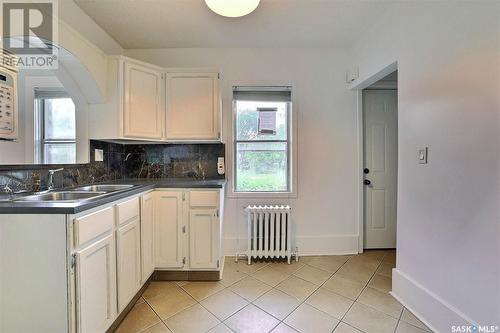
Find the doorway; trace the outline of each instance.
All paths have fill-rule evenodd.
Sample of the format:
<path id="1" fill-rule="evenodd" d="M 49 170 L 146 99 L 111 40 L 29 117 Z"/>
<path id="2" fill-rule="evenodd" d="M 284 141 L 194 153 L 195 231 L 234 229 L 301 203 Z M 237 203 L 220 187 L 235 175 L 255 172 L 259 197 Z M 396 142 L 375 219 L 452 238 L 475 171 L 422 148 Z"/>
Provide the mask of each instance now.
<path id="1" fill-rule="evenodd" d="M 398 105 L 397 70 L 362 90 L 363 134 L 363 174 L 364 230 L 363 249 L 385 249 L 396 248 L 397 210 L 397 185 L 398 163 Z"/>

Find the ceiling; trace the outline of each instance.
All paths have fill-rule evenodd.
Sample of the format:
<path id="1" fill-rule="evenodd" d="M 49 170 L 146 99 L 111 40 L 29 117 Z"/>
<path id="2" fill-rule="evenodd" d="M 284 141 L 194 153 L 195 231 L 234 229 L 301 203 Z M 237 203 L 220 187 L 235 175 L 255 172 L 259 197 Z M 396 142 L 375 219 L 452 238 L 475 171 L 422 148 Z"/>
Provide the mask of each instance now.
<path id="1" fill-rule="evenodd" d="M 368 29 L 378 20 L 393 2 L 386 0 L 262 0 L 256 11 L 242 18 L 224 18 L 210 11 L 203 0 L 73 0 L 83 10 L 119 43 L 123 48 L 130 49 L 147 48 L 230 47 L 349 47 Z"/>

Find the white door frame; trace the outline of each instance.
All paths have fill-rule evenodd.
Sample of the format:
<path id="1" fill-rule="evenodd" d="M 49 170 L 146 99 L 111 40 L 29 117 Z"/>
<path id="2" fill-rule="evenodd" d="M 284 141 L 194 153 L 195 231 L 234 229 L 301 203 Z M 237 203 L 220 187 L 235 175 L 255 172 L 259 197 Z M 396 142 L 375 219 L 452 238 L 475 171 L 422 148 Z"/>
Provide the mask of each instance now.
<path id="1" fill-rule="evenodd" d="M 357 130 L 358 134 L 357 138 L 358 156 L 357 162 L 358 178 L 358 253 L 363 253 L 364 249 L 364 186 L 363 182 L 364 178 L 363 170 L 364 166 L 364 147 L 363 143 L 364 139 L 363 134 L 363 105 L 362 90 L 390 74 L 399 69 L 397 61 L 395 61 L 362 81 L 353 83 L 350 87 L 350 89 L 356 91 L 357 103 L 357 107 L 356 111 L 357 115 Z M 399 87 L 399 80 L 398 82 L 398 89 Z"/>

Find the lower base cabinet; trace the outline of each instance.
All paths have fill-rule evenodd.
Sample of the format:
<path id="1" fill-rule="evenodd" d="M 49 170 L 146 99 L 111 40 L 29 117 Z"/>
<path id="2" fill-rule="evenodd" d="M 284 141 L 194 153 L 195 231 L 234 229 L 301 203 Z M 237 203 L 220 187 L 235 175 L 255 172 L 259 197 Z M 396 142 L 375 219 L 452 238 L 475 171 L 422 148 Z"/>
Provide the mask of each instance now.
<path id="1" fill-rule="evenodd" d="M 218 209 L 213 208 L 211 209 L 190 209 L 189 216 L 189 265 L 191 269 L 211 269 L 215 270 L 219 268 L 219 257 L 220 253 L 219 248 L 218 234 L 220 229 L 219 224 Z"/>
<path id="2" fill-rule="evenodd" d="M 2 270 L 2 282 L 12 290 L 2 289 L 1 300 L 10 307 L 0 307 L 0 332 L 39 332 L 102 333 L 107 331 L 155 270 L 180 271 L 220 271 L 222 206 L 223 189 L 160 189 L 138 194 L 75 214 L 2 214 L 0 221 L 0 234 L 9 234 L 2 245 L 6 251 L 0 251 L 0 260 L 8 269 Z M 29 313 L 32 320 L 26 320 L 26 316 L 18 316 L 12 314 Z M 38 283 L 31 283 L 34 273 Z"/>
<path id="3" fill-rule="evenodd" d="M 116 317 L 117 313 L 115 251 L 114 234 L 109 234 L 100 240 L 77 252 L 75 257 L 76 261 L 76 291 L 77 311 L 76 326 L 78 332 L 105 332 L 108 327 L 112 324 Z"/>
<path id="4" fill-rule="evenodd" d="M 159 189 L 154 192 L 155 196 L 155 258 L 156 268 L 160 270 L 202 270 L 211 271 L 219 269 L 222 252 L 221 247 L 221 219 L 222 201 L 223 195 L 221 190 L 197 190 L 193 189 L 179 190 L 166 190 Z"/>
<path id="5" fill-rule="evenodd" d="M 141 286 L 141 269 L 140 246 L 140 226 L 139 219 L 135 219 L 135 220 L 125 225 L 118 228 L 117 233 L 117 274 L 118 296 L 118 311 L 120 312 L 125 308 L 135 295 Z"/>

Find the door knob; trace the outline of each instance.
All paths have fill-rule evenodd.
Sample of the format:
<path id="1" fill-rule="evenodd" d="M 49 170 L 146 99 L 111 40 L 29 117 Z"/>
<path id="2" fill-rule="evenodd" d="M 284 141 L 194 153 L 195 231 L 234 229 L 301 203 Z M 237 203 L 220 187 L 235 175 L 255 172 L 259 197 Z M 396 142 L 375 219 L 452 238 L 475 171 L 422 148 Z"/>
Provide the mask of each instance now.
<path id="1" fill-rule="evenodd" d="M 371 181 L 367 179 L 364 180 L 364 185 L 371 185 Z"/>

